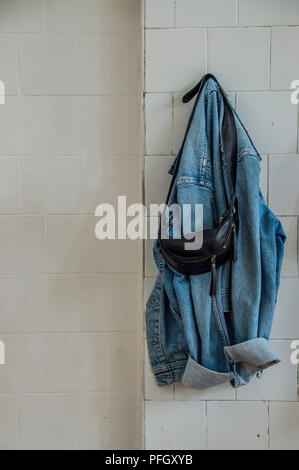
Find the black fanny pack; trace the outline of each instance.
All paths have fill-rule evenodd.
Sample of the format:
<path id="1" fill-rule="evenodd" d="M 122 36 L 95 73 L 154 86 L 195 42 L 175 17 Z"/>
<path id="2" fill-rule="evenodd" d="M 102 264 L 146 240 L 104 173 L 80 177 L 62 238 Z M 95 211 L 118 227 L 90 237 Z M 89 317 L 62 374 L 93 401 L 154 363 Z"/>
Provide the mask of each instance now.
<path id="1" fill-rule="evenodd" d="M 228 173 L 231 180 L 231 185 L 233 189 L 227 210 L 220 218 L 215 228 L 203 230 L 201 234 L 195 233 L 181 236 L 180 238 L 163 238 L 161 235 L 161 221 L 158 235 L 159 243 L 162 255 L 167 263 L 177 271 L 182 274 L 187 275 L 196 275 L 205 273 L 211 270 L 211 296 L 216 296 L 216 267 L 222 264 L 230 258 L 235 262 L 237 258 L 237 207 L 235 195 L 236 175 L 236 155 L 237 151 L 236 128 L 233 112 L 224 91 L 222 89 L 213 75 L 209 74 L 204 76 L 200 82 L 190 91 L 183 98 L 183 102 L 189 102 L 197 93 L 197 98 L 192 111 L 188 124 L 184 140 L 177 157 L 172 179 L 166 202 L 168 204 L 172 188 L 175 182 L 181 157 L 186 139 L 194 114 L 197 103 L 204 84 L 208 78 L 213 78 L 217 83 L 222 94 L 224 102 L 224 114 L 222 130 L 224 151 L 226 159 Z M 202 246 L 198 249 L 186 249 L 186 245 L 197 235 L 202 236 Z"/>

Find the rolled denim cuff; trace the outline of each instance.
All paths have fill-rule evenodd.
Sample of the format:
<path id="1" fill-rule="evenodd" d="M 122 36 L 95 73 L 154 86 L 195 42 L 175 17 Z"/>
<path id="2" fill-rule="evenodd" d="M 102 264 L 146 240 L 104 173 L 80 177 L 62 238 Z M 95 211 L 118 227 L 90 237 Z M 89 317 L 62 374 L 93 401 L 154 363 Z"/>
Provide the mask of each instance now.
<path id="1" fill-rule="evenodd" d="M 189 356 L 185 370 L 182 379 L 182 383 L 187 386 L 193 388 L 200 390 L 206 389 L 234 379 L 234 375 L 232 372 L 224 373 L 219 372 L 208 369 L 204 367 L 196 362 Z"/>
<path id="2" fill-rule="evenodd" d="M 228 359 L 232 361 L 238 365 L 238 372 L 242 375 L 250 376 L 261 370 L 265 369 L 280 362 L 280 359 L 277 355 L 272 347 L 270 342 L 264 338 L 256 338 L 235 345 L 224 347 L 224 351 Z"/>

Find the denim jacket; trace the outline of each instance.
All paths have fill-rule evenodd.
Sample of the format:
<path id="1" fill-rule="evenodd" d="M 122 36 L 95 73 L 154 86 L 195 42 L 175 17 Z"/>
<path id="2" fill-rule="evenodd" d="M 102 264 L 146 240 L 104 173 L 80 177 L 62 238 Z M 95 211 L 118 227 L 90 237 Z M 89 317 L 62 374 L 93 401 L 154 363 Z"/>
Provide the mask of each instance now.
<path id="1" fill-rule="evenodd" d="M 247 384 L 253 375 L 280 361 L 269 340 L 278 291 L 285 239 L 285 235 L 280 222 L 267 206 L 260 189 L 259 180 L 261 159 L 240 119 L 234 111 L 237 134 L 236 196 L 238 205 L 238 236 L 237 241 L 238 259 L 234 264 L 229 260 L 217 269 L 217 291 L 214 297 L 209 296 L 211 273 L 191 276 L 180 274 L 166 264 L 161 254 L 158 241 L 154 244 L 154 258 L 159 272 L 155 285 L 146 305 L 146 322 L 149 356 L 156 380 L 159 385 L 181 382 L 190 387 L 204 389 L 228 381 L 235 387 Z M 223 97 L 216 82 L 210 77 L 205 84 L 196 106 L 192 122 L 185 141 L 179 167 L 168 204 L 177 203 L 183 208 L 183 204 L 203 204 L 203 223 L 205 229 L 215 227 L 218 219 L 226 210 L 232 190 L 222 140 L 222 126 L 224 111 Z"/>

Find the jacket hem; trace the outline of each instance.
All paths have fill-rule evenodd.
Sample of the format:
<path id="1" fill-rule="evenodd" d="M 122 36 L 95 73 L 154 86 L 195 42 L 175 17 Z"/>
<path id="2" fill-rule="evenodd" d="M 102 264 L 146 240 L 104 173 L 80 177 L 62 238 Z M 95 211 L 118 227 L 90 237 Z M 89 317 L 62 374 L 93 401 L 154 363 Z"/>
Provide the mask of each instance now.
<path id="1" fill-rule="evenodd" d="M 178 361 L 168 362 L 165 364 L 156 365 L 152 365 L 152 369 L 155 376 L 156 381 L 159 386 L 162 386 L 176 383 L 180 383 L 186 367 L 187 359 Z"/>

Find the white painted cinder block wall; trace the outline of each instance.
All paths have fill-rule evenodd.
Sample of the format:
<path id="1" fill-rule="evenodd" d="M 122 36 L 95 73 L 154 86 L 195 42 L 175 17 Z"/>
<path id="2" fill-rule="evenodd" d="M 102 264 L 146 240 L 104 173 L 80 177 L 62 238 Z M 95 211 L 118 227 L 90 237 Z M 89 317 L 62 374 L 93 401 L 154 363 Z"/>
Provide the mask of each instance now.
<path id="1" fill-rule="evenodd" d="M 146 152 L 145 161 L 147 202 L 164 202 L 170 179 L 166 172 L 175 155 L 184 132 L 190 107 L 180 102 L 182 94 L 198 81 L 205 72 L 214 73 L 231 96 L 240 115 L 263 157 L 261 179 L 262 190 L 271 208 L 281 219 L 288 237 L 279 298 L 272 335 L 274 347 L 282 358 L 282 362 L 264 373 L 264 377 L 236 391 L 228 384 L 202 392 L 185 388 L 181 385 L 160 388 L 155 385 L 147 359 L 145 382 L 145 447 L 152 449 L 299 449 L 299 407 L 297 391 L 297 367 L 290 363 L 290 341 L 299 338 L 299 290 L 298 267 L 299 165 L 297 106 L 290 103 L 290 82 L 299 78 L 298 56 L 299 52 L 299 1 L 292 0 L 146 0 L 145 19 L 145 78 Z M 146 296 L 150 292 L 156 273 L 151 251 L 152 243 L 148 242 L 146 249 Z"/>
<path id="2" fill-rule="evenodd" d="M 99 203 L 115 201 L 117 194 L 126 194 L 130 201 L 141 202 L 140 103 L 139 65 L 140 45 L 139 0 L 0 0 L 0 79 L 6 83 L 6 105 L 0 105 L 0 338 L 6 345 L 6 366 L 0 365 L 0 449 L 79 449 L 135 448 L 141 446 L 140 400 L 139 329 L 142 307 L 139 285 L 142 281 L 142 247 L 132 241 L 98 241 L 94 234 L 95 223 L 94 210 Z"/>

